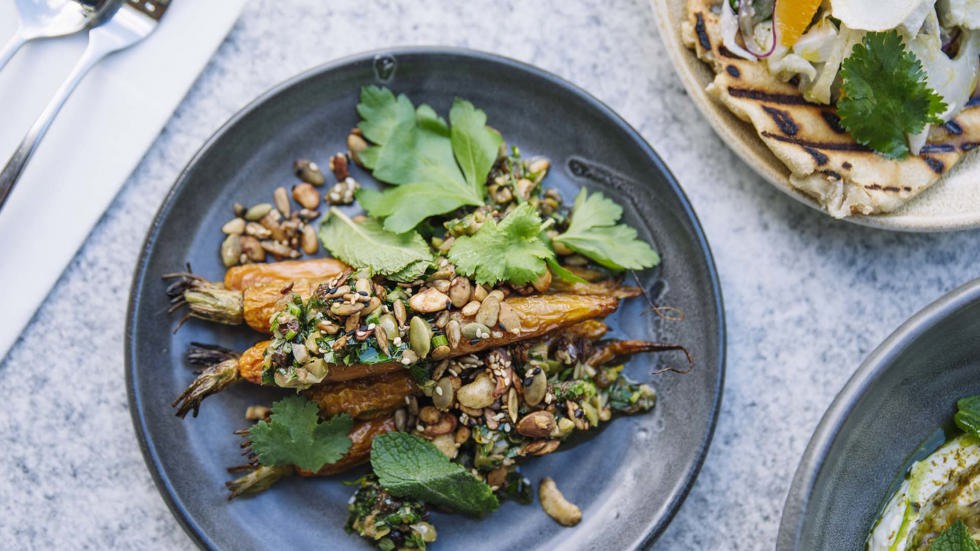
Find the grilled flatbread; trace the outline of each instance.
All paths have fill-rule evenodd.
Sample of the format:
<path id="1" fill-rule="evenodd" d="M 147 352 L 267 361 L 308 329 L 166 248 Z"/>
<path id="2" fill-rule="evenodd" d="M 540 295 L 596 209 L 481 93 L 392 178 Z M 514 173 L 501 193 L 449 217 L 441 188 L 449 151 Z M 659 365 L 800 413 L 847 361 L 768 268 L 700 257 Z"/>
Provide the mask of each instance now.
<path id="1" fill-rule="evenodd" d="M 705 90 L 740 118 L 752 124 L 765 145 L 791 170 L 789 181 L 793 187 L 816 200 L 833 216 L 865 215 L 890 212 L 907 202 L 936 182 L 958 162 L 964 154 L 980 144 L 980 98 L 974 97 L 965 109 L 945 125 L 932 127 L 927 143 L 918 155 L 899 160 L 888 159 L 859 144 L 842 128 L 834 107 L 806 102 L 796 85 L 783 82 L 770 73 L 764 63 L 747 60 L 734 55 L 723 46 L 717 0 L 688 0 L 687 20 L 683 23 L 682 36 L 686 45 L 696 51 L 698 57 L 712 67 L 717 76 Z"/>

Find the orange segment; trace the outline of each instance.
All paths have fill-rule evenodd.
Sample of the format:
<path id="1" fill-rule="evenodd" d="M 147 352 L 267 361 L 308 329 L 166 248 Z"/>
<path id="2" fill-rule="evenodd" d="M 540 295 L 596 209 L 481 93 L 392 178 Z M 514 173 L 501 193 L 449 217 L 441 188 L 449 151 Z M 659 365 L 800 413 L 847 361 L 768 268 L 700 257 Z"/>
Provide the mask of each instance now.
<path id="1" fill-rule="evenodd" d="M 776 0 L 774 11 L 774 19 L 779 41 L 783 46 L 790 47 L 795 44 L 806 30 L 821 4 L 821 0 Z"/>

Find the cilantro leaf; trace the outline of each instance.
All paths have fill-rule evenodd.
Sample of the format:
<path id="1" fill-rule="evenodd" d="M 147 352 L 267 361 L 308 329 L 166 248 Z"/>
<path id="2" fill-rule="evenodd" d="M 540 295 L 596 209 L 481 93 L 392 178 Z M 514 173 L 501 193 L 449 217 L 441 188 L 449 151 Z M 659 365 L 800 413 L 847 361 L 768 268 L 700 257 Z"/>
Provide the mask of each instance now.
<path id="1" fill-rule="evenodd" d="M 596 192 L 589 196 L 584 187 L 576 198 L 571 215 L 571 222 L 566 232 L 554 238 L 554 240 L 612 270 L 640 269 L 654 266 L 660 263 L 660 257 L 647 243 L 637 238 L 637 233 L 635 229 L 624 224 L 616 224 L 622 215 L 622 208 L 613 201 Z"/>
<path id="2" fill-rule="evenodd" d="M 269 420 L 256 423 L 249 431 L 251 446 L 262 464 L 268 466 L 294 465 L 306 470 L 317 471 L 327 464 L 333 463 L 342 458 L 353 444 L 348 436 L 353 424 L 352 418 L 344 413 L 320 423 L 316 404 L 300 396 L 291 396 L 274 403 Z"/>
<path id="3" fill-rule="evenodd" d="M 472 103 L 456 98 L 453 103 L 450 113 L 452 150 L 467 181 L 479 196 L 482 196 L 487 177 L 496 161 L 503 140 L 499 132 L 486 126 L 487 118 L 484 112 L 475 108 Z"/>
<path id="4" fill-rule="evenodd" d="M 384 228 L 390 232 L 401 233 L 411 230 L 428 217 L 452 211 L 464 205 L 478 206 L 483 202 L 471 194 L 463 192 L 460 188 L 436 182 L 403 185 L 383 192 L 364 188 L 357 192 L 356 197 L 364 209 L 373 216 L 385 218 Z"/>
<path id="5" fill-rule="evenodd" d="M 930 551 L 980 551 L 980 547 L 969 533 L 963 521 L 957 520 L 940 534 L 930 545 Z"/>
<path id="6" fill-rule="evenodd" d="M 393 233 L 385 230 L 377 220 L 369 218 L 360 223 L 355 223 L 338 209 L 332 207 L 321 223 L 319 230 L 319 237 L 324 246 L 335 257 L 356 268 L 370 268 L 374 273 L 384 275 L 399 281 L 409 281 L 422 274 L 431 264 L 434 258 L 424 239 L 417 232 Z"/>
<path id="7" fill-rule="evenodd" d="M 384 229 L 397 233 L 408 231 L 430 216 L 444 214 L 466 205 L 482 205 L 486 180 L 495 161 L 502 139 L 496 131 L 486 125 L 486 115 L 465 100 L 455 100 L 450 112 L 451 128 L 429 105 L 421 105 L 416 109 L 404 95 L 395 96 L 390 90 L 370 86 L 362 89 L 358 112 L 362 118 L 359 127 L 366 138 L 374 144 L 361 153 L 362 162 L 378 180 L 392 185 L 410 187 L 404 190 L 397 188 L 381 192 L 366 190 L 359 193 L 358 198 L 371 216 L 385 218 Z"/>
<path id="8" fill-rule="evenodd" d="M 474 277 L 478 284 L 493 284 L 503 280 L 519 285 L 532 282 L 547 269 L 546 261 L 554 258 L 554 252 L 540 236 L 542 222 L 534 207 L 526 203 L 517 207 L 498 223 L 491 218 L 486 221 L 474 235 L 457 237 L 447 256 L 460 274 Z"/>
<path id="9" fill-rule="evenodd" d="M 392 432 L 375 437 L 372 443 L 371 464 L 381 486 L 394 496 L 418 500 L 434 505 L 446 507 L 466 514 L 479 516 L 494 510 L 499 506 L 499 502 L 488 485 L 475 477 L 462 466 L 452 462 L 430 442 L 417 436 L 399 432 Z"/>
<path id="10" fill-rule="evenodd" d="M 375 86 L 362 87 L 360 101 L 357 110 L 362 119 L 358 126 L 366 139 L 377 144 L 386 144 L 397 128 L 401 126 L 414 123 L 415 111 L 413 106 L 406 96 L 400 95 L 397 99 L 389 89 Z"/>
<path id="11" fill-rule="evenodd" d="M 980 395 L 976 395 L 957 400 L 957 406 L 958 410 L 954 417 L 954 421 L 959 428 L 965 432 L 972 434 L 980 439 Z"/>
<path id="12" fill-rule="evenodd" d="M 855 45 L 849 57 L 841 64 L 842 91 L 836 107 L 842 124 L 860 144 L 870 147 L 887 158 L 904 158 L 910 153 L 906 135 L 920 133 L 927 123 L 943 123 L 938 115 L 947 109 L 942 97 L 928 86 L 925 72 L 919 59 L 907 49 L 897 31 L 867 33 L 861 43 Z"/>

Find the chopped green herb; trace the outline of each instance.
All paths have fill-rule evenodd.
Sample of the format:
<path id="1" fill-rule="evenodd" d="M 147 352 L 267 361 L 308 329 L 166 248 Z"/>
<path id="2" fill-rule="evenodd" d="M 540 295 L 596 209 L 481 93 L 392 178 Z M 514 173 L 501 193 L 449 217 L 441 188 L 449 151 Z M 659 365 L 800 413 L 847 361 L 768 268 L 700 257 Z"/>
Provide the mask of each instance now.
<path id="1" fill-rule="evenodd" d="M 430 442 L 417 436 L 405 433 L 395 432 L 377 436 L 372 442 L 371 463 L 382 487 L 394 496 L 418 500 L 434 505 L 445 507 L 470 515 L 483 515 L 498 508 L 499 502 L 488 485 L 475 477 L 460 465 L 452 462 Z"/>
<path id="2" fill-rule="evenodd" d="M 907 49 L 897 31 L 867 33 L 861 44 L 856 44 L 850 56 L 843 61 L 840 74 L 843 82 L 840 99 L 836 103 L 841 122 L 857 142 L 873 149 L 888 158 L 904 158 L 910 153 L 906 135 L 920 133 L 927 124 L 944 122 L 937 116 L 947 109 L 942 97 L 928 86 L 925 72 L 919 59 Z"/>
<path id="3" fill-rule="evenodd" d="M 543 274 L 547 268 L 547 260 L 554 258 L 554 253 L 541 236 L 542 221 L 534 207 L 526 203 L 517 207 L 498 224 L 492 219 L 488 219 L 474 235 L 458 237 L 449 252 L 449 260 L 455 264 L 457 272 L 474 277 L 479 284 L 494 284 L 502 280 L 519 285 L 530 283 Z"/>
<path id="4" fill-rule="evenodd" d="M 612 270 L 640 269 L 656 266 L 660 261 L 659 255 L 645 242 L 637 238 L 637 233 L 635 229 L 624 224 L 617 224 L 624 210 L 618 205 L 598 192 L 588 195 L 583 187 L 576 199 L 571 215 L 571 221 L 567 231 L 558 236 L 554 240 Z"/>
<path id="5" fill-rule="evenodd" d="M 335 257 L 357 268 L 370 268 L 374 273 L 384 275 L 397 281 L 411 281 L 421 276 L 432 263 L 433 257 L 429 247 L 416 231 L 397 234 L 385 230 L 377 220 L 369 218 L 357 224 L 336 208 L 331 208 L 319 227 L 319 237 L 324 246 Z"/>
<path id="6" fill-rule="evenodd" d="M 352 419 L 346 414 L 337 415 L 324 422 L 319 421 L 317 405 L 303 397 L 291 396 L 274 403 L 271 409 L 271 417 L 266 421 L 259 421 L 249 431 L 251 446 L 262 464 L 268 466 L 280 466 L 293 465 L 312 471 L 317 471 L 325 465 L 335 462 L 344 456 L 352 444 L 348 434 L 353 425 Z"/>

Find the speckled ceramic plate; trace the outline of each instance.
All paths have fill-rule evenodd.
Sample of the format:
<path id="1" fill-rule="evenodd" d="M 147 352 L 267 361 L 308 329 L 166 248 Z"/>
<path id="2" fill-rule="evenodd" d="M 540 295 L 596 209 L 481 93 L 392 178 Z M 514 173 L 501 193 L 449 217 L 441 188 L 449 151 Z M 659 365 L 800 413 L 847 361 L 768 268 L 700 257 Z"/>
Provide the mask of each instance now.
<path id="1" fill-rule="evenodd" d="M 271 402 L 277 393 L 243 383 L 205 401 L 199 417 L 178 420 L 169 404 L 195 376 L 181 358 L 190 341 L 212 342 L 243 350 L 260 337 L 248 330 L 191 321 L 175 334 L 160 275 L 191 263 L 196 271 L 217 280 L 224 274 L 217 255 L 221 224 L 229 218 L 234 201 L 250 204 L 268 201 L 275 186 L 292 184 L 291 163 L 296 157 L 322 160 L 345 147 L 346 134 L 357 122 L 355 107 L 361 86 L 381 83 L 446 113 L 454 96 L 465 97 L 487 112 L 491 124 L 527 155 L 550 157 L 553 167 L 547 181 L 570 199 L 582 185 L 613 195 L 626 209 L 625 219 L 660 250 L 664 264 L 640 277 L 660 302 L 683 310 L 686 320 L 669 323 L 648 312 L 641 300 L 628 301 L 611 321 L 616 335 L 681 342 L 691 350 L 697 364 L 689 374 L 651 374 L 668 363 L 684 365 L 681 357 L 648 355 L 634 358 L 628 369 L 634 378 L 652 381 L 659 393 L 658 407 L 648 415 L 619 419 L 588 442 L 527 463 L 525 473 L 533 482 L 551 474 L 566 496 L 583 507 L 584 519 L 575 529 L 560 528 L 537 507 L 507 503 L 483 521 L 435 514 L 439 537 L 435 549 L 629 549 L 649 543 L 663 530 L 685 496 L 699 470 L 713 430 L 720 399 L 724 360 L 724 323 L 719 286 L 708 246 L 688 201 L 660 159 L 633 129 L 601 103 L 568 83 L 527 65 L 485 54 L 431 49 L 414 49 L 359 56 L 317 68 L 275 88 L 234 117 L 206 145 L 186 169 L 163 204 L 150 231 L 135 276 L 128 317 L 127 372 L 132 414 L 148 465 L 165 499 L 193 539 L 204 547 L 220 549 L 368 549 L 367 543 L 343 531 L 351 488 L 342 484 L 360 474 L 330 479 L 289 479 L 256 497 L 228 502 L 223 485 L 230 477 L 225 468 L 242 463 L 234 430 L 249 426 L 243 417 L 247 405 Z"/>
<path id="2" fill-rule="evenodd" d="M 784 508 L 776 548 L 781 551 L 864 549 L 866 538 L 884 503 L 889 499 L 903 470 L 943 441 L 942 429 L 949 429 L 957 399 L 980 392 L 980 280 L 975 280 L 938 300 L 907 321 L 867 358 L 828 409 L 810 442 L 797 471 Z"/>
<path id="3" fill-rule="evenodd" d="M 698 59 L 682 42 L 680 24 L 684 17 L 687 0 L 651 0 L 660 35 L 672 62 L 688 93 L 704 116 L 725 144 L 733 150 L 764 179 L 791 197 L 820 211 L 825 212 L 817 202 L 792 187 L 789 182 L 789 170 L 771 152 L 758 137 L 752 125 L 739 119 L 726 108 L 707 94 L 705 88 L 715 77 L 709 66 Z M 919 232 L 949 231 L 980 227 L 980 186 L 975 185 L 980 176 L 980 155 L 972 154 L 967 156 L 937 183 L 906 205 L 892 213 L 884 215 L 848 217 L 844 220 L 862 225 L 893 230 Z"/>

